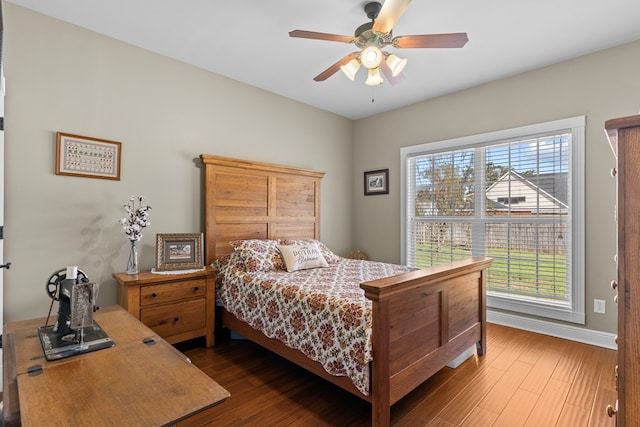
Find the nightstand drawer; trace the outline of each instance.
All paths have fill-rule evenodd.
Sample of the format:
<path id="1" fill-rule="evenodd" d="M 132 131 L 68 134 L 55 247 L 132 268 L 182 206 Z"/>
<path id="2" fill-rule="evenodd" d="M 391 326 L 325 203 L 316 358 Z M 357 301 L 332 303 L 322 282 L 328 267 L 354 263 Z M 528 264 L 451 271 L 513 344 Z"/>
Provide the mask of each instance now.
<path id="1" fill-rule="evenodd" d="M 141 310 L 140 320 L 146 325 L 163 337 L 167 337 L 194 330 L 200 329 L 206 327 L 206 298 L 199 298 L 177 303 L 157 306 L 146 308 Z"/>
<path id="2" fill-rule="evenodd" d="M 112 273 L 117 283 L 118 303 L 136 318 L 151 328 L 159 334 L 168 342 L 172 344 L 200 337 L 205 336 L 207 348 L 214 345 L 215 306 L 215 280 L 218 270 L 207 267 L 202 270 L 190 273 L 156 274 L 150 271 L 143 271 L 135 275 L 129 275 L 125 273 Z"/>
<path id="3" fill-rule="evenodd" d="M 144 286 L 140 288 L 140 305 L 141 307 L 197 297 L 204 297 L 206 293 L 206 283 L 205 279 L 198 279 L 194 280 L 189 280 L 172 283 Z"/>

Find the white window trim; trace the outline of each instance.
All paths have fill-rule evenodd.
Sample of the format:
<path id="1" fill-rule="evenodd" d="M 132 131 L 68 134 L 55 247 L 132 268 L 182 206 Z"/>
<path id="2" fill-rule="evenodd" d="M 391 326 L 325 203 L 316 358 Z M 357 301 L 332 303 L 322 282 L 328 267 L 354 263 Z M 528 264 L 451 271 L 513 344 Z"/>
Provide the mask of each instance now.
<path id="1" fill-rule="evenodd" d="M 570 150 L 570 159 L 571 213 L 572 249 L 571 272 L 572 284 L 571 303 L 572 309 L 512 299 L 507 297 L 487 296 L 488 307 L 544 317 L 581 324 L 585 324 L 585 165 L 585 115 L 570 118 L 464 137 L 407 147 L 402 147 L 400 151 L 401 187 L 401 263 L 407 263 L 407 195 L 408 183 L 407 158 L 421 153 L 472 146 L 482 145 L 490 142 L 565 129 L 572 129 L 572 144 Z"/>

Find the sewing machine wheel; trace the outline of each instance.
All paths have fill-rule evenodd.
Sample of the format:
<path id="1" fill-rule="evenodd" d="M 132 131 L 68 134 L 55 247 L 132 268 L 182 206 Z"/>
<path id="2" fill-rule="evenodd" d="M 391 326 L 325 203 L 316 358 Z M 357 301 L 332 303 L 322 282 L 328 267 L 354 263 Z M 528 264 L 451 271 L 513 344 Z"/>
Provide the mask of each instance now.
<path id="1" fill-rule="evenodd" d="M 49 297 L 56 301 L 59 300 L 58 289 L 60 284 L 62 280 L 66 279 L 66 268 L 54 272 L 48 280 L 46 286 L 46 291 Z M 83 271 L 78 269 L 77 272 L 77 280 L 82 283 L 89 282 L 89 278 Z"/>

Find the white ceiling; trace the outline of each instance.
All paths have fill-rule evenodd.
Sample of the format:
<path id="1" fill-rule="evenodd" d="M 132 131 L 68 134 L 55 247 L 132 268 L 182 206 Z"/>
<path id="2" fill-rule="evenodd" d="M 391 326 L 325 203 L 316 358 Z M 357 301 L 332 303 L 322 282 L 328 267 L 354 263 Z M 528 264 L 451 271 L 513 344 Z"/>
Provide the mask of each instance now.
<path id="1" fill-rule="evenodd" d="M 403 35 L 468 32 L 469 42 L 461 49 L 386 49 L 409 59 L 400 82 L 392 86 L 387 82 L 372 89 L 364 84 L 364 70 L 360 70 L 354 83 L 339 72 L 323 82 L 312 81 L 315 76 L 345 55 L 357 49 L 351 44 L 289 37 L 288 32 L 295 29 L 349 35 L 360 25 L 368 21 L 363 9 L 366 0 L 326 0 L 313 2 L 300 0 L 25 0 L 5 0 L 155 52 L 351 119 L 358 119 L 586 54 L 640 39 L 640 0 L 414 0 L 396 23 L 393 36 Z"/>

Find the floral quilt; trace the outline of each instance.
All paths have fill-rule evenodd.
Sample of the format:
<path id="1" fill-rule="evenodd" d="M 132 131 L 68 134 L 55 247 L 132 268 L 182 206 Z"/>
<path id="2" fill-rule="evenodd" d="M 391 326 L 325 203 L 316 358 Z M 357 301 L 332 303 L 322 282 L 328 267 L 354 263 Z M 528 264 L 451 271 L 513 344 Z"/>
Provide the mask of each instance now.
<path id="1" fill-rule="evenodd" d="M 262 331 L 266 336 L 278 339 L 290 347 L 299 350 L 311 359 L 322 364 L 328 373 L 338 376 L 348 376 L 363 394 L 369 395 L 369 373 L 368 364 L 372 359 L 372 326 L 371 301 L 366 299 L 360 286 L 362 282 L 395 275 L 410 271 L 409 267 L 379 262 L 344 259 L 327 267 L 289 272 L 279 270 L 246 272 L 242 266 L 231 262 L 222 267 L 217 283 L 216 298 L 229 312 L 255 329 Z"/>

